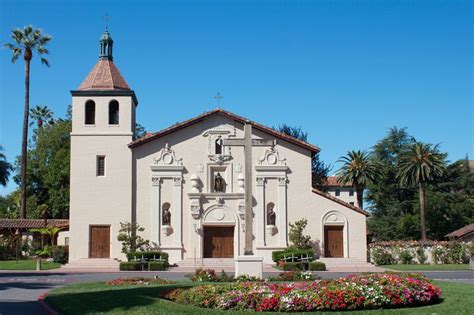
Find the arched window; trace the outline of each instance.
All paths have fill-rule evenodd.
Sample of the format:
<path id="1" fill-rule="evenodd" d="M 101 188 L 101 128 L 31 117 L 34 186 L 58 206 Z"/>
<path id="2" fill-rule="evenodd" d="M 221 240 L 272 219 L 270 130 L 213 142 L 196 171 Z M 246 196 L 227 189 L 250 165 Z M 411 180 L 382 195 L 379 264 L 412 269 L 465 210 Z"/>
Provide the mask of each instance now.
<path id="1" fill-rule="evenodd" d="M 114 100 L 109 103 L 109 124 L 111 125 L 115 125 L 119 124 L 119 105 L 118 101 Z"/>
<path id="2" fill-rule="evenodd" d="M 90 100 L 86 102 L 85 107 L 85 124 L 88 125 L 94 125 L 95 123 L 95 102 L 91 100 Z"/>
<path id="3" fill-rule="evenodd" d="M 223 148 L 223 142 L 222 138 L 218 138 L 217 140 L 216 138 L 215 145 L 215 154 L 222 154 Z"/>

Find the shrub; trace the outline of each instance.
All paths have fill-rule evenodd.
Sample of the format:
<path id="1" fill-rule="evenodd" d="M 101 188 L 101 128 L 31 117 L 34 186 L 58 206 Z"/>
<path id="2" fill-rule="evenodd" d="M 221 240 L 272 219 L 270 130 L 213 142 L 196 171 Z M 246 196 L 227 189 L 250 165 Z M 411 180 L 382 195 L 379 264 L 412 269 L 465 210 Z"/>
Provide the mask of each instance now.
<path id="1" fill-rule="evenodd" d="M 161 296 L 176 302 L 211 309 L 244 311 L 268 311 L 291 312 L 314 311 L 339 311 L 404 307 L 432 304 L 437 302 L 441 296 L 441 290 L 423 277 L 414 278 L 401 274 L 365 274 L 326 281 L 312 281 L 286 284 L 264 283 L 254 283 L 250 282 L 215 285 L 202 285 L 193 287 L 189 289 L 180 289 L 164 292 Z"/>
<path id="2" fill-rule="evenodd" d="M 167 263 L 168 264 L 169 255 L 167 253 L 159 251 L 139 251 L 135 252 L 131 252 L 127 254 L 127 259 L 130 263 L 131 262 L 141 261 L 143 257 L 147 262 L 152 261 L 163 261 Z"/>
<path id="3" fill-rule="evenodd" d="M 470 257 L 474 257 L 474 242 L 473 242 L 469 244 L 468 248 Z"/>
<path id="4" fill-rule="evenodd" d="M 141 285 L 166 284 L 170 284 L 174 283 L 174 282 L 164 279 L 162 279 L 158 277 L 151 278 L 141 277 L 129 277 L 127 278 L 121 278 L 113 280 L 106 282 L 107 285 L 115 286 L 128 285 Z"/>
<path id="5" fill-rule="evenodd" d="M 143 250 L 149 248 L 149 240 L 144 240 L 137 232 L 143 232 L 145 229 L 135 222 L 134 223 L 126 222 L 120 222 L 121 227 L 118 234 L 117 239 L 118 241 L 122 242 L 122 253 L 126 254 L 130 252 L 134 252 L 138 250 Z"/>
<path id="6" fill-rule="evenodd" d="M 53 246 L 52 249 L 51 253 L 51 257 L 55 263 L 56 262 L 62 264 L 64 264 L 68 262 L 69 253 L 69 249 L 68 246 Z"/>
<path id="7" fill-rule="evenodd" d="M 436 264 L 441 263 L 446 264 L 444 263 L 448 263 L 447 249 L 445 247 L 438 245 L 439 246 L 435 246 L 432 248 L 432 252 L 433 262 Z"/>
<path id="8" fill-rule="evenodd" d="M 312 271 L 325 271 L 326 269 L 326 264 L 320 261 L 309 262 L 309 270 Z"/>
<path id="9" fill-rule="evenodd" d="M 467 247 L 464 243 L 458 242 L 454 241 L 456 242 L 452 242 L 448 243 L 447 252 L 447 259 L 449 263 L 457 264 L 466 263 L 468 262 L 468 256 L 466 251 Z"/>
<path id="10" fill-rule="evenodd" d="M 200 268 L 195 270 L 194 274 L 190 275 L 191 281 L 196 282 L 217 282 L 218 278 L 216 273 L 215 270 L 211 269 L 204 269 Z"/>
<path id="11" fill-rule="evenodd" d="M 304 235 L 303 232 L 307 225 L 307 221 L 306 219 L 302 219 L 293 223 L 289 223 L 289 227 L 290 227 L 288 234 L 288 238 L 293 247 L 299 249 L 307 249 L 311 247 L 311 237 L 308 235 Z"/>
<path id="12" fill-rule="evenodd" d="M 119 270 L 124 271 L 141 271 L 142 269 L 142 264 L 139 262 L 121 262 L 119 266 Z"/>
<path id="13" fill-rule="evenodd" d="M 263 281 L 263 280 L 254 276 L 250 276 L 245 274 L 242 274 L 238 276 L 234 279 L 232 279 L 229 281 L 226 282 L 234 282 L 232 281 L 241 282 L 258 282 Z M 220 281 L 223 282 L 225 281 Z"/>
<path id="14" fill-rule="evenodd" d="M 408 249 L 403 249 L 405 250 L 401 250 L 399 255 L 400 261 L 403 264 L 413 264 L 413 261 L 414 257 L 410 250 Z"/>
<path id="15" fill-rule="evenodd" d="M 373 260 L 376 265 L 388 265 L 393 264 L 394 260 L 391 253 L 387 250 L 382 248 L 372 248 L 371 251 L 371 255 Z"/>
<path id="16" fill-rule="evenodd" d="M 168 265 L 166 262 L 158 261 L 151 261 L 149 262 L 148 263 L 148 270 L 151 271 L 163 271 L 168 269 Z"/>
<path id="17" fill-rule="evenodd" d="M 303 268 L 302 264 L 299 262 L 286 262 L 281 265 L 281 266 L 284 271 L 291 271 L 302 270 Z"/>
<path id="18" fill-rule="evenodd" d="M 286 271 L 288 272 L 284 272 L 280 273 L 277 277 L 271 277 L 267 280 L 272 281 L 311 281 L 315 280 L 320 277 L 316 277 L 309 271 L 304 272 L 298 271 Z"/>
<path id="19" fill-rule="evenodd" d="M 416 257 L 420 265 L 421 264 L 425 264 L 427 262 L 428 258 L 423 247 L 421 246 L 416 249 Z"/>
<path id="20" fill-rule="evenodd" d="M 289 248 L 284 250 L 278 251 L 273 251 L 272 254 L 272 259 L 274 262 L 283 261 L 286 255 L 287 258 L 293 256 L 297 259 L 305 258 L 307 257 L 311 260 L 313 259 L 314 255 L 314 250 L 312 249 L 295 249 Z"/>

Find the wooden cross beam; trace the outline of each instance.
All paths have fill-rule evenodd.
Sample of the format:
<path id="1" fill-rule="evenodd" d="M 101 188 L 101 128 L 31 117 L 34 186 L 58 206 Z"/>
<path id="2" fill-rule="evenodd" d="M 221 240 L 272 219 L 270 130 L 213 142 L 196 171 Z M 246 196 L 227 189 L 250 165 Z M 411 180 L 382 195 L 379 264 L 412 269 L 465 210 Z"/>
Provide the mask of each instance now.
<path id="1" fill-rule="evenodd" d="M 276 144 L 275 140 L 259 139 L 252 139 L 252 126 L 249 122 L 244 125 L 244 138 L 242 139 L 235 138 L 231 139 L 224 139 L 223 141 L 224 146 L 244 146 L 244 155 L 245 201 L 245 240 L 244 255 L 253 255 L 253 233 L 252 229 L 253 225 L 253 215 L 252 210 L 253 206 L 252 193 L 252 146 L 273 146 Z"/>

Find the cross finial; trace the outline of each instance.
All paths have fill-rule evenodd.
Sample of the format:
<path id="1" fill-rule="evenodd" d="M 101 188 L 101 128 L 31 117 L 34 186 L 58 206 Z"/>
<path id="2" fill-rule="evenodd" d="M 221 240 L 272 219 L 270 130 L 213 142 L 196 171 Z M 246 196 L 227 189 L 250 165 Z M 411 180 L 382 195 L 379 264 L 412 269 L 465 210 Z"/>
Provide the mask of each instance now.
<path id="1" fill-rule="evenodd" d="M 223 97 L 223 95 L 222 97 L 218 91 L 216 96 L 213 97 L 217 100 L 217 108 L 220 109 L 220 101 Z"/>
<path id="2" fill-rule="evenodd" d="M 107 12 L 103 17 L 105 24 L 105 28 L 107 32 L 108 30 L 108 23 L 110 19 L 110 16 Z"/>

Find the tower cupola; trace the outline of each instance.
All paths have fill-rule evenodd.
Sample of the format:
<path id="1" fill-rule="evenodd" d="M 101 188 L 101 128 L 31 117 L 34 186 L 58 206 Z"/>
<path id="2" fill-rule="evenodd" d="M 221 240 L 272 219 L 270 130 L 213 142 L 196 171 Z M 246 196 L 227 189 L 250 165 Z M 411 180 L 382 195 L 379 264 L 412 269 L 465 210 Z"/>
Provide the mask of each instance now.
<path id="1" fill-rule="evenodd" d="M 113 56 L 112 52 L 113 48 L 113 40 L 110 34 L 106 28 L 100 39 L 100 48 L 99 59 L 103 59 L 112 61 L 113 60 Z"/>

